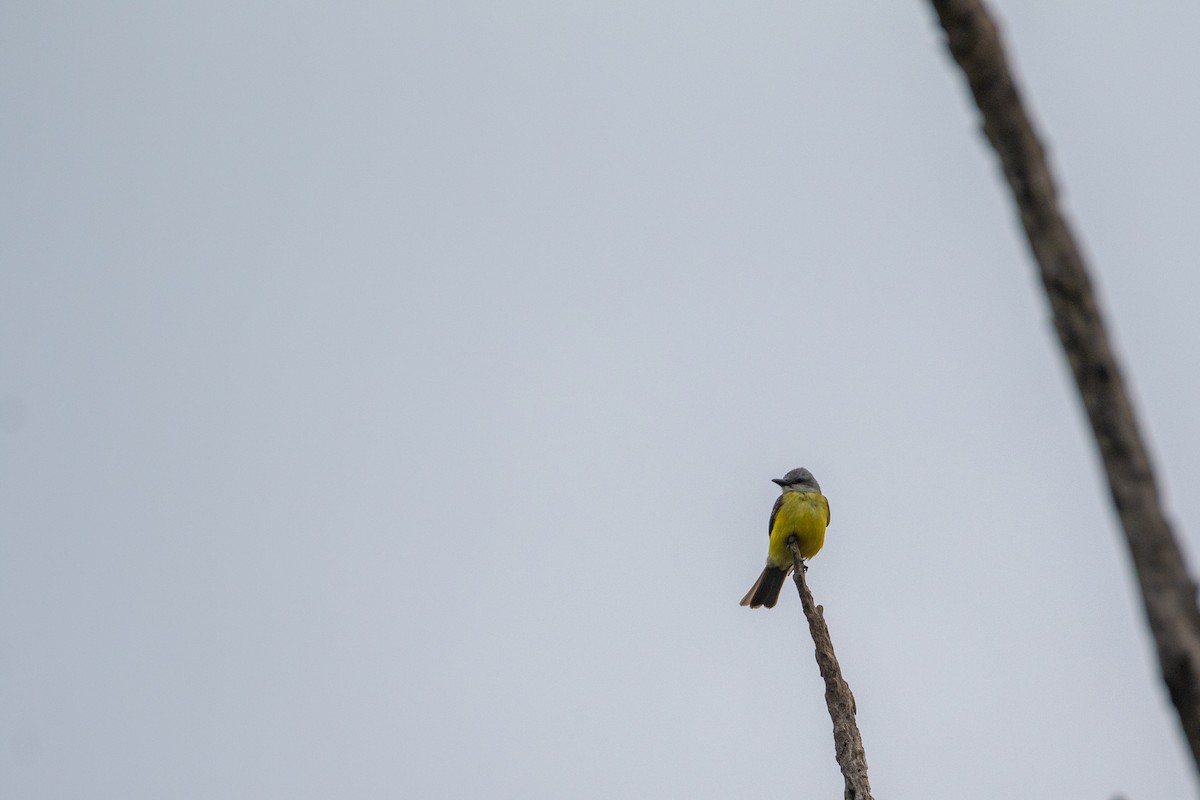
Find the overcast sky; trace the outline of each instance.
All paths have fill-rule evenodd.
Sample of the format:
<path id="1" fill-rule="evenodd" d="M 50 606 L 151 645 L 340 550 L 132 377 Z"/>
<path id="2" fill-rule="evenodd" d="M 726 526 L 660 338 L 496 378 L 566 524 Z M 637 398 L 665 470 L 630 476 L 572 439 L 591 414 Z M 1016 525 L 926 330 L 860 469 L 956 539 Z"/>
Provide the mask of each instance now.
<path id="1" fill-rule="evenodd" d="M 833 507 L 826 546 L 808 572 L 856 700 L 875 793 L 882 798 L 1194 798 L 1198 787 L 1159 674 L 1093 447 L 997 167 L 926 3 L 648 2 L 35 3 L 0 8 L 0 796 L 7 798 L 630 798 L 839 797 L 842 790 L 813 650 L 791 585 L 773 611 L 737 606 L 762 567 L 774 478 L 799 465 L 814 471 Z M 1200 13 L 1193 3 L 1012 0 L 995 4 L 1093 269 L 1192 571 L 1200 558 L 1200 154 Z"/>

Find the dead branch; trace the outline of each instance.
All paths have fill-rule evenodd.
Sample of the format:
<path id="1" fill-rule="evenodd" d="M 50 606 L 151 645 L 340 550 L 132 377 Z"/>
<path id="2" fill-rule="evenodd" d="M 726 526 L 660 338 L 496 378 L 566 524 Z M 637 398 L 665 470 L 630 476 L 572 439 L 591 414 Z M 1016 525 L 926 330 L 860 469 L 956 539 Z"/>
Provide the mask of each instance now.
<path id="1" fill-rule="evenodd" d="M 1055 326 L 1093 430 L 1141 590 L 1147 621 L 1155 641 L 1162 675 L 1197 765 L 1200 769 L 1200 613 L 1196 601 L 1196 589 L 1164 513 L 1148 455 L 1116 359 L 1112 351 L 1082 252 L 1060 209 L 1054 183 L 1041 142 L 1019 95 L 995 24 L 981 0 L 931 0 L 947 38 L 948 49 L 964 73 L 982 115 L 984 132 L 997 153 L 1020 214 L 1053 314 Z"/>
<path id="2" fill-rule="evenodd" d="M 867 763 L 860 733 L 856 723 L 856 706 L 851 690 L 842 676 L 829 633 L 823 617 L 823 607 L 816 606 L 806 581 L 804 563 L 795 537 L 788 543 L 794 562 L 794 578 L 816 649 L 816 660 L 825 685 L 825 698 L 833 724 L 836 759 L 843 774 L 845 785 L 844 800 L 872 800 L 867 772 Z"/>

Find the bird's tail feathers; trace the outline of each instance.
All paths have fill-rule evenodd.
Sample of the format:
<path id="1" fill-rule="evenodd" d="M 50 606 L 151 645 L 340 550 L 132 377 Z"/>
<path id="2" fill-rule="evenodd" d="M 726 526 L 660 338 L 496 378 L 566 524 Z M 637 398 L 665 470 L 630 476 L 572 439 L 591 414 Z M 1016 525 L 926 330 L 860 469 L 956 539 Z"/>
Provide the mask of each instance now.
<path id="1" fill-rule="evenodd" d="M 764 569 L 756 582 L 741 601 L 740 605 L 755 608 L 762 607 L 773 608 L 776 604 L 788 571 L 769 564 Z"/>

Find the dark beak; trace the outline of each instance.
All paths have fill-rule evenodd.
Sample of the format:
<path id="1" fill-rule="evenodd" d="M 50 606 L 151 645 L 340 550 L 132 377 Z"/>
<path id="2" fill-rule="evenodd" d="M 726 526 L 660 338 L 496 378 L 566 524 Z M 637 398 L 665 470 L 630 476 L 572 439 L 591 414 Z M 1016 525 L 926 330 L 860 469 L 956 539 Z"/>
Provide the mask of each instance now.
<path id="1" fill-rule="evenodd" d="M 787 486 L 785 479 L 771 479 L 771 481 L 781 487 Z"/>

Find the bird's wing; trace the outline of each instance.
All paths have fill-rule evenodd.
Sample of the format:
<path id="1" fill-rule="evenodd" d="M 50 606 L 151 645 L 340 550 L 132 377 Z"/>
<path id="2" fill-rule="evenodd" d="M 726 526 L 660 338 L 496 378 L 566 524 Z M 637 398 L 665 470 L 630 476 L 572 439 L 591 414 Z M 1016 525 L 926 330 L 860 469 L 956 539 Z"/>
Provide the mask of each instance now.
<path id="1" fill-rule="evenodd" d="M 826 526 L 828 526 L 830 519 L 830 510 L 827 498 L 822 494 L 820 497 L 820 504 L 823 510 L 825 519 Z"/>
<path id="2" fill-rule="evenodd" d="M 768 537 L 773 532 L 775 519 L 783 502 L 784 496 L 782 493 L 776 500 L 771 513 L 768 529 Z"/>

